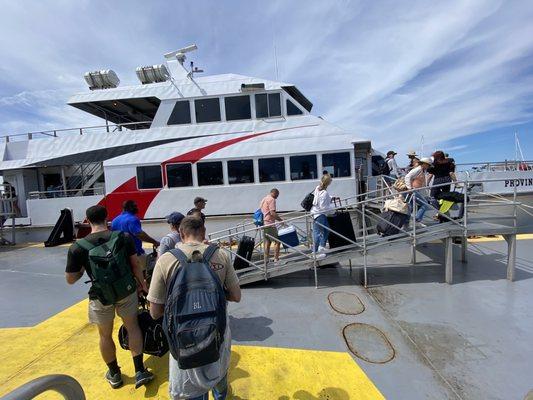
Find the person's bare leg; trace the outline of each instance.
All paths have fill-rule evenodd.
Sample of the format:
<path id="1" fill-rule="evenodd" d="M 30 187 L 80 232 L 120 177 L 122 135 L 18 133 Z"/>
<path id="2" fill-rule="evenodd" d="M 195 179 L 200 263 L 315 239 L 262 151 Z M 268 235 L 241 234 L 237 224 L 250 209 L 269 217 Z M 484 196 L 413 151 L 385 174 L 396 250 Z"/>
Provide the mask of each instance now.
<path id="1" fill-rule="evenodd" d="M 130 349 L 132 356 L 136 356 L 143 353 L 143 337 L 142 333 L 138 324 L 138 317 L 136 314 L 134 315 L 122 318 L 125 327 L 126 327 L 128 334 L 128 340 Z"/>
<path id="2" fill-rule="evenodd" d="M 265 240 L 265 249 L 264 256 L 267 261 L 269 260 L 270 254 L 271 241 L 269 240 Z"/>
<path id="3" fill-rule="evenodd" d="M 280 248 L 280 244 L 281 243 L 277 242 L 274 244 L 275 248 L 275 253 L 274 260 L 277 261 L 279 260 Z"/>
<path id="4" fill-rule="evenodd" d="M 116 359 L 116 347 L 112 337 L 113 329 L 113 321 L 102 324 L 98 324 L 99 338 L 99 345 L 101 354 L 103 359 L 106 364 L 110 363 Z"/>

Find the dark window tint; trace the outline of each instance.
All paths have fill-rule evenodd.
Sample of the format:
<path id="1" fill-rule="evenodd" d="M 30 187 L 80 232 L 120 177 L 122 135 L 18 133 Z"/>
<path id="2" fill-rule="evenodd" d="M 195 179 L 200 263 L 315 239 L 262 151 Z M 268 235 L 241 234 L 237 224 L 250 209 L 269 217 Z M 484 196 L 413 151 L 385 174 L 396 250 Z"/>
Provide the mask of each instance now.
<path id="1" fill-rule="evenodd" d="M 185 164 L 175 164 L 167 165 L 166 169 L 167 173 L 168 186 L 169 188 L 176 187 L 184 187 L 193 186 L 192 173 L 192 168 L 191 164 L 187 163 Z"/>
<path id="2" fill-rule="evenodd" d="M 141 189 L 149 189 L 162 188 L 162 183 L 161 168 L 158 164 L 157 166 L 144 166 L 136 168 L 138 188 Z"/>
<path id="3" fill-rule="evenodd" d="M 169 119 L 167 123 L 169 125 L 183 124 L 187 124 L 191 123 L 190 105 L 189 101 L 177 101 L 173 109 Z"/>
<path id="4" fill-rule="evenodd" d="M 203 162 L 197 164 L 198 182 L 199 186 L 218 185 L 223 185 L 223 175 L 222 162 Z"/>
<path id="5" fill-rule="evenodd" d="M 322 155 L 322 160 L 323 170 L 327 171 L 328 173 L 334 177 L 346 177 L 351 175 L 350 161 L 350 157 L 349 152 L 338 153 L 326 154 Z"/>
<path id="6" fill-rule="evenodd" d="M 294 156 L 290 157 L 290 168 L 291 180 L 317 179 L 317 163 L 315 155 L 304 155 L 302 156 Z"/>
<path id="7" fill-rule="evenodd" d="M 281 102 L 279 93 L 274 93 L 268 94 L 255 94 L 256 114 L 256 118 L 265 118 L 270 117 L 281 116 Z"/>
<path id="8" fill-rule="evenodd" d="M 281 101 L 280 94 L 278 93 L 271 93 L 273 94 L 268 94 L 269 114 L 270 117 L 279 116 L 281 116 Z"/>
<path id="9" fill-rule="evenodd" d="M 287 111 L 287 115 L 290 116 L 295 115 L 299 115 L 303 113 L 292 101 L 288 100 L 286 100 Z"/>
<path id="10" fill-rule="evenodd" d="M 260 182 L 285 181 L 285 169 L 284 158 L 279 157 L 277 158 L 267 158 L 258 160 Z"/>
<path id="11" fill-rule="evenodd" d="M 201 99 L 195 100 L 195 108 L 196 122 L 200 123 L 203 122 L 213 122 L 221 120 L 219 100 L 218 98 L 210 98 L 208 99 Z"/>
<path id="12" fill-rule="evenodd" d="M 234 161 L 228 161 L 228 172 L 229 184 L 250 183 L 254 183 L 254 179 L 253 160 L 236 160 Z"/>
<path id="13" fill-rule="evenodd" d="M 250 96 L 245 95 L 243 96 L 227 97 L 224 99 L 225 103 L 226 116 L 226 120 L 232 120 L 251 119 Z"/>

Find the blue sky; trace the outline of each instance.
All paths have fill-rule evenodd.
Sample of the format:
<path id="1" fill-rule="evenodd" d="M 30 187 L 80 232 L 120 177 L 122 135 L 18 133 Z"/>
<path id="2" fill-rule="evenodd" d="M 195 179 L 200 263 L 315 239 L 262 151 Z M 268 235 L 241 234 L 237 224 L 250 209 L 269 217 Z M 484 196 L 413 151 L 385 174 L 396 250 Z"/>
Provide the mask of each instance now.
<path id="1" fill-rule="evenodd" d="M 460 0 L 434 1 L 243 1 L 48 1 L 44 2 L 0 0 L 0 55 L 0 135 L 98 123 L 95 119 L 67 106 L 66 101 L 71 94 L 87 90 L 82 74 L 89 70 L 111 68 L 117 72 L 123 84 L 136 84 L 135 67 L 163 62 L 162 53 L 196 42 L 200 50 L 194 54 L 194 61 L 209 74 L 232 72 L 275 79 L 274 46 L 277 52 L 279 79 L 296 84 L 315 104 L 314 113 L 354 133 L 356 137 L 370 138 L 380 150 L 396 149 L 402 154 L 410 148 L 421 149 L 422 136 L 425 152 L 443 147 L 463 162 L 514 157 L 514 132 L 518 131 L 525 157 L 533 160 L 533 1 Z"/>

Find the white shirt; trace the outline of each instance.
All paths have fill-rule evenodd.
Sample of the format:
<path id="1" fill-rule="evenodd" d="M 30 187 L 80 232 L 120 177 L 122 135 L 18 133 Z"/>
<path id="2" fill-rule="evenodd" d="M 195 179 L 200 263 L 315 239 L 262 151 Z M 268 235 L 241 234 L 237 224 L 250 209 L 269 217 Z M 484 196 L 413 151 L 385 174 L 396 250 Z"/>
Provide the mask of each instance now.
<path id="1" fill-rule="evenodd" d="M 388 166 L 390 170 L 390 173 L 398 177 L 399 175 L 398 166 L 396 160 L 393 158 L 388 158 L 386 161 Z"/>
<path id="2" fill-rule="evenodd" d="M 319 215 L 323 214 L 327 215 L 333 213 L 332 199 L 327 190 L 320 190 L 320 186 L 316 186 L 314 193 L 313 191 L 314 196 L 313 205 L 310 211 L 314 219 L 318 218 Z"/>
<path id="3" fill-rule="evenodd" d="M 424 175 L 425 186 L 428 186 L 427 180 L 427 176 L 426 171 L 423 170 L 421 166 L 418 166 L 410 171 L 409 172 L 405 177 L 405 183 L 408 189 L 413 189 L 412 182 L 422 174 Z"/>

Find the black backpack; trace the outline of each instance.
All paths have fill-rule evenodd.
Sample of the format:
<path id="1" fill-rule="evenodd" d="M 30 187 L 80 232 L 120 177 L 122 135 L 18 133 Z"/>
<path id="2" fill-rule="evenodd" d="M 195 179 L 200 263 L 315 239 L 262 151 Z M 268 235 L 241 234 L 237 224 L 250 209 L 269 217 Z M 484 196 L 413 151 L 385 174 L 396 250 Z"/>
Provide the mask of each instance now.
<path id="1" fill-rule="evenodd" d="M 155 320 L 151 317 L 146 305 L 146 301 L 143 296 L 141 299 L 140 297 L 141 308 L 138 315 L 138 323 L 143 336 L 143 353 L 160 357 L 164 356 L 169 351 L 169 345 L 162 326 L 163 322 L 163 317 Z M 121 348 L 129 351 L 129 342 L 128 333 L 126 328 L 123 324 L 119 329 L 118 338 Z"/>
<path id="2" fill-rule="evenodd" d="M 167 293 L 167 299 L 164 312 L 163 328 L 167 337 L 171 354 L 178 363 L 180 369 L 189 369 L 203 366 L 219 360 L 226 327 L 226 300 L 224 290 L 219 278 L 210 268 L 209 261 L 218 247 L 215 245 L 211 245 L 204 251 L 201 262 L 191 262 L 180 249 L 173 249 L 169 252 L 178 259 L 180 266 L 171 278 Z"/>
<path id="3" fill-rule="evenodd" d="M 389 176 L 391 171 L 387 161 L 389 159 L 385 159 L 382 163 L 379 168 L 379 174 L 382 175 Z"/>
<path id="4" fill-rule="evenodd" d="M 301 203 L 302 208 L 307 212 L 309 212 L 311 209 L 313 205 L 314 197 L 314 193 L 312 192 L 305 196 Z"/>

